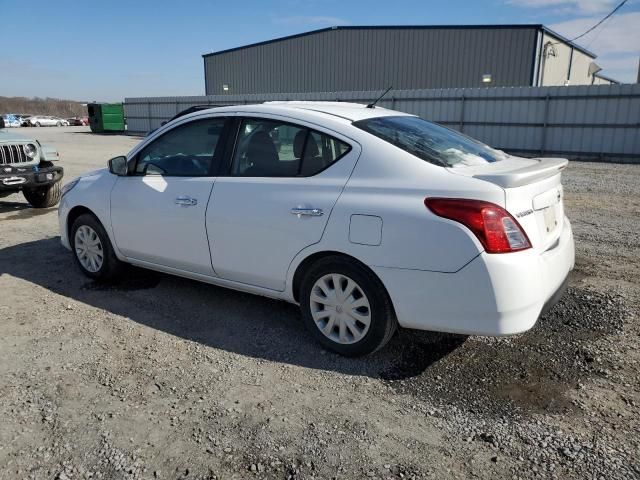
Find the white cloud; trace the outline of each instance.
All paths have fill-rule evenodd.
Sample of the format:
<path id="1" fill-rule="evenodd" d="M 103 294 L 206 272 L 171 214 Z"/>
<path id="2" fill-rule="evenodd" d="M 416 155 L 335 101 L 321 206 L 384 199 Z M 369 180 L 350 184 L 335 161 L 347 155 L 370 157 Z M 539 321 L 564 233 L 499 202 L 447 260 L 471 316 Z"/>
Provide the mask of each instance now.
<path id="1" fill-rule="evenodd" d="M 577 43 L 587 48 L 599 56 L 596 61 L 604 69 L 603 74 L 611 76 L 623 82 L 634 82 L 637 78 L 638 59 L 640 52 L 640 11 L 615 15 L 597 29 L 578 40 Z M 571 20 L 550 25 L 549 27 L 568 38 L 574 38 L 593 26 L 600 18 L 595 16 Z"/>
<path id="2" fill-rule="evenodd" d="M 552 8 L 555 12 L 587 14 L 603 13 L 612 10 L 619 2 L 619 0 L 506 0 L 506 3 L 515 6 L 530 8 L 543 8 L 547 9 Z"/>
<path id="3" fill-rule="evenodd" d="M 273 16 L 272 19 L 274 23 L 286 25 L 303 26 L 315 25 L 318 26 L 331 26 L 346 25 L 350 23 L 350 22 L 342 18 L 329 16 Z"/>

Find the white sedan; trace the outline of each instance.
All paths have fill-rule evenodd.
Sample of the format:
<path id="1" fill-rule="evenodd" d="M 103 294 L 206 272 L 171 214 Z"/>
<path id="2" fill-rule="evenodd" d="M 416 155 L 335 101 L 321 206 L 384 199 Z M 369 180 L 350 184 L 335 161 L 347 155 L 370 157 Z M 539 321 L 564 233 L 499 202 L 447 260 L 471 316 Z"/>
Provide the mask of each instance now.
<path id="1" fill-rule="evenodd" d="M 398 327 L 494 336 L 521 333 L 531 328 L 543 311 L 559 299 L 575 261 L 571 225 L 564 214 L 561 171 L 568 163 L 563 159 L 526 159 L 510 156 L 456 132 L 405 113 L 347 103 L 274 102 L 203 110 L 173 120 L 150 135 L 127 155 L 109 160 L 109 167 L 77 178 L 64 187 L 59 212 L 61 240 L 86 275 L 99 281 L 113 278 L 130 264 L 299 304 L 305 324 L 325 347 L 347 356 L 369 354 L 387 343 Z"/>
<path id="2" fill-rule="evenodd" d="M 28 122 L 33 126 L 37 127 L 46 126 L 69 126 L 69 122 L 67 120 L 52 116 L 44 116 L 32 116 L 28 118 Z"/>

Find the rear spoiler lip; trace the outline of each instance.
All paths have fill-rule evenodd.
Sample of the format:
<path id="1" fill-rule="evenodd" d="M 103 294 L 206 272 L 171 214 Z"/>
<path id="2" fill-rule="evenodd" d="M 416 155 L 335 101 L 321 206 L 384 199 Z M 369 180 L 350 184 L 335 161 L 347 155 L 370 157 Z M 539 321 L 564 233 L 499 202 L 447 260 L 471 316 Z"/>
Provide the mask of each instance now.
<path id="1" fill-rule="evenodd" d="M 554 176 L 568 166 L 568 159 L 558 158 L 544 158 L 542 159 L 536 159 L 540 164 L 527 166 L 520 169 L 502 173 L 489 173 L 473 175 L 473 178 L 490 182 L 504 188 L 511 188 L 526 185 L 542 179 Z"/>

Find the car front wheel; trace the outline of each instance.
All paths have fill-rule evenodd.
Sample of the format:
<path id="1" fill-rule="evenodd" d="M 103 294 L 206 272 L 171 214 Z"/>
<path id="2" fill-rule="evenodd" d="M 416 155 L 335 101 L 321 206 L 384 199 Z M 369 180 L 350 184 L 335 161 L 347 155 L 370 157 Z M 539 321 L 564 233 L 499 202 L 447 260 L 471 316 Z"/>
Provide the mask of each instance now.
<path id="1" fill-rule="evenodd" d="M 391 339 L 397 328 L 397 322 L 391 301 L 384 287 L 378 278 L 365 267 L 357 262 L 348 258 L 331 256 L 321 259 L 310 268 L 303 280 L 300 293 L 300 302 L 303 318 L 307 327 L 318 341 L 326 348 L 342 355 L 352 357 L 370 354 L 383 347 Z"/>
<path id="2" fill-rule="evenodd" d="M 70 234 L 70 242 L 77 263 L 84 274 L 93 279 L 101 281 L 108 281 L 117 278 L 123 269 L 123 264 L 116 256 L 107 233 L 96 217 L 91 214 L 82 214 L 73 223 Z"/>
<path id="3" fill-rule="evenodd" d="M 59 202 L 61 195 L 61 189 L 60 180 L 50 185 L 31 189 L 24 188 L 23 193 L 26 200 L 35 208 L 47 208 L 52 207 Z"/>

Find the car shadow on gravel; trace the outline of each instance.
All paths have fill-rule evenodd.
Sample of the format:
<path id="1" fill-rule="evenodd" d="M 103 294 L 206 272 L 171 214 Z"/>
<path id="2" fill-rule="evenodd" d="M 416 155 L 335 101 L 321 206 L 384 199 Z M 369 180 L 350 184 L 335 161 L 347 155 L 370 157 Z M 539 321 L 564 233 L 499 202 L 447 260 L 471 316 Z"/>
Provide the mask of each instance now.
<path id="1" fill-rule="evenodd" d="M 117 284 L 97 284 L 87 280 L 75 266 L 71 255 L 61 247 L 57 237 L 12 246 L 0 250 L 0 276 L 5 273 L 42 286 L 60 295 L 130 319 L 138 323 L 206 346 L 256 358 L 306 367 L 380 379 L 396 392 L 431 400 L 432 404 L 497 416 L 537 412 L 566 413 L 577 408 L 566 393 L 590 376 L 608 376 L 614 366 L 593 348 L 594 342 L 605 337 L 612 343 L 622 330 L 627 311 L 620 297 L 571 287 L 559 303 L 526 334 L 504 338 L 474 337 L 403 330 L 382 350 L 365 358 L 349 359 L 322 350 L 306 331 L 300 319 L 298 308 L 293 305 L 177 277 L 134 268 Z"/>
<path id="2" fill-rule="evenodd" d="M 0 218 L 0 222 L 14 220 L 29 218 L 45 215 L 56 209 L 58 207 L 44 208 L 33 208 L 29 203 L 9 202 L 0 202 L 0 214 L 5 213 L 10 213 L 10 215 Z"/>
<path id="3" fill-rule="evenodd" d="M 442 407 L 455 405 L 458 409 L 499 418 L 533 413 L 564 414 L 579 410 L 579 404 L 570 393 L 581 388 L 590 377 L 614 378 L 616 366 L 614 358 L 604 353 L 615 346 L 629 312 L 622 298 L 617 295 L 600 293 L 571 286 L 559 303 L 537 322 L 533 329 L 522 335 L 498 338 L 472 337 L 443 361 L 435 364 L 419 376 L 410 380 L 388 378 L 389 385 L 398 392 L 429 400 Z"/>
<path id="4" fill-rule="evenodd" d="M 0 200 L 0 214 L 5 213 L 10 213 L 33 208 L 26 202 L 18 202 L 4 201 Z"/>
<path id="5" fill-rule="evenodd" d="M 57 294 L 130 319 L 136 322 L 203 345 L 256 358 L 353 375 L 399 380 L 420 376 L 428 369 L 464 344 L 466 336 L 401 330 L 384 349 L 364 358 L 349 359 L 324 351 L 310 336 L 302 323 L 298 309 L 295 305 L 138 268 L 130 268 L 124 278 L 116 283 L 106 284 L 92 282 L 80 273 L 70 253 L 61 246 L 59 236 L 0 249 L 0 275 L 8 274 L 44 287 Z"/>

